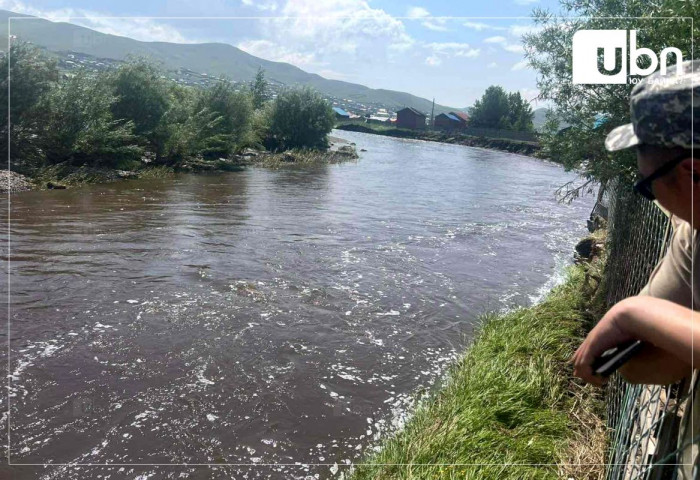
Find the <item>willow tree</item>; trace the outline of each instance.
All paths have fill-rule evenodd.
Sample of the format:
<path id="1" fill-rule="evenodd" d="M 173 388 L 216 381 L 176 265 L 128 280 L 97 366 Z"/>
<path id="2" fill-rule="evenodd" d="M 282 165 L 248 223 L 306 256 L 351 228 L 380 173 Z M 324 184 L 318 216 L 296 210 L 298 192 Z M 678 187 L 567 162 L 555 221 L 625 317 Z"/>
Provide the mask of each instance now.
<path id="1" fill-rule="evenodd" d="M 637 30 L 637 46 L 648 48 L 657 53 L 667 47 L 675 47 L 681 50 L 684 60 L 692 59 L 692 37 L 700 38 L 700 22 L 696 23 L 695 30 L 691 32 L 691 20 L 678 17 L 699 17 L 700 4 L 694 0 L 560 0 L 561 12 L 556 14 L 544 9 L 534 9 L 533 19 L 537 29 L 522 38 L 529 63 L 538 73 L 537 85 L 540 91 L 540 98 L 551 102 L 554 106 L 549 112 L 542 139 L 544 150 L 547 155 L 570 169 L 579 169 L 588 180 L 606 181 L 621 174 L 631 176 L 636 170 L 634 152 L 626 151 L 609 153 L 604 150 L 604 138 L 614 127 L 630 121 L 628 100 L 633 84 L 598 85 L 572 84 L 572 37 L 577 30 L 608 29 Z M 642 56 L 638 63 L 640 67 L 648 67 L 648 57 Z M 618 63 L 623 52 L 618 51 Z M 677 17 L 663 19 L 657 17 Z M 599 62 L 603 55 L 599 52 Z"/>
<path id="2" fill-rule="evenodd" d="M 45 100 L 47 93 L 57 85 L 59 75 L 56 63 L 36 47 L 24 42 L 12 43 L 9 54 L 4 54 L 0 60 L 0 120 L 2 127 L 0 134 L 0 148 L 4 159 L 8 158 L 8 147 L 10 151 L 11 169 L 30 174 L 32 169 L 41 166 L 45 160 L 40 143 L 46 124 L 48 112 Z M 8 145 L 8 89 L 10 94 L 9 111 L 10 130 L 9 134 L 10 144 Z"/>

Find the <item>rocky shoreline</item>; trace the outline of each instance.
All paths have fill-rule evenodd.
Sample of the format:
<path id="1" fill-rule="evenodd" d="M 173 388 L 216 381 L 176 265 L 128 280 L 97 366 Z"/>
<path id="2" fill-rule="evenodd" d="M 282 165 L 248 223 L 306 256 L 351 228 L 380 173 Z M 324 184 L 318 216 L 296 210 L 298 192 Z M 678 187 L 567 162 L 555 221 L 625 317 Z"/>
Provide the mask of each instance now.
<path id="1" fill-rule="evenodd" d="M 33 186 L 30 180 L 25 176 L 21 174 L 7 170 L 0 170 L 0 193 L 15 193 L 25 191 L 32 190 Z"/>
<path id="2" fill-rule="evenodd" d="M 174 165 L 153 165 L 151 161 L 145 162 L 141 168 L 130 170 L 122 170 L 100 167 L 76 166 L 64 163 L 44 167 L 31 177 L 6 170 L 0 170 L 0 193 L 14 193 L 31 190 L 60 189 L 71 188 L 93 183 L 106 183 L 126 179 L 149 178 L 162 178 L 178 173 L 211 173 L 237 171 L 253 166 L 266 168 L 303 167 L 341 163 L 355 160 L 359 157 L 354 145 L 338 137 L 329 137 L 330 147 L 326 151 L 308 150 L 291 150 L 283 152 L 272 152 L 247 149 L 231 157 L 212 160 L 197 157 L 191 158 Z"/>

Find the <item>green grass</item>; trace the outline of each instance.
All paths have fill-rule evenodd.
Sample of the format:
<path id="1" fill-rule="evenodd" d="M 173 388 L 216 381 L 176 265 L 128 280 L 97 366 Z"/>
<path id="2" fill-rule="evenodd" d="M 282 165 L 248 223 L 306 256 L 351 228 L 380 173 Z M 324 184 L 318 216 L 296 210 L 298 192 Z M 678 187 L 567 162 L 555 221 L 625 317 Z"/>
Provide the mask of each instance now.
<path id="1" fill-rule="evenodd" d="M 159 166 L 150 166 L 142 168 L 137 171 L 138 178 L 147 179 L 158 179 L 162 178 L 171 177 L 174 175 L 174 168 L 169 166 L 157 165 Z"/>
<path id="2" fill-rule="evenodd" d="M 491 314 L 483 318 L 480 330 L 471 347 L 452 368 L 444 385 L 431 399 L 420 406 L 401 432 L 383 442 L 380 451 L 354 467 L 353 479 L 553 479 L 571 473 L 572 469 L 560 466 L 576 456 L 578 462 L 601 462 L 605 436 L 595 411 L 599 406 L 597 398 L 588 388 L 584 389 L 571 381 L 571 371 L 567 362 L 581 339 L 588 281 L 584 266 L 571 268 L 568 281 L 551 292 L 545 301 L 535 306 L 500 315 Z M 581 458 L 575 451 L 580 448 L 589 449 L 595 458 Z M 600 472 L 586 472 L 582 477 L 579 469 L 575 478 L 597 478 Z"/>
<path id="3" fill-rule="evenodd" d="M 358 156 L 353 147 L 343 151 L 293 149 L 280 153 L 266 154 L 256 157 L 252 164 L 274 169 L 285 167 L 306 167 L 342 163 L 357 160 Z"/>

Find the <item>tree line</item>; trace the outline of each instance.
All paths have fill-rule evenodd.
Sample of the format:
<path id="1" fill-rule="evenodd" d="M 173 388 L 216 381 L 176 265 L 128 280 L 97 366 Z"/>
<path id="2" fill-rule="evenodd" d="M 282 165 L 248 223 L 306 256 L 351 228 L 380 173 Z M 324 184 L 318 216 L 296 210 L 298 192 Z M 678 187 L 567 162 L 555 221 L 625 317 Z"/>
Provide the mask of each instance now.
<path id="1" fill-rule="evenodd" d="M 9 54 L 0 58 L 0 114 L 4 120 L 0 140 L 5 156 L 9 145 L 11 169 L 29 174 L 42 167 L 59 163 L 129 169 L 146 156 L 156 163 L 174 165 L 193 157 L 208 159 L 226 158 L 246 148 L 265 148 L 276 151 L 297 148 L 327 148 L 327 135 L 335 124 L 331 105 L 317 92 L 307 87 L 286 88 L 271 100 L 267 94 L 267 84 L 262 68 L 249 86 L 242 87 L 223 77 L 207 88 L 181 85 L 167 78 L 160 66 L 146 58 L 132 58 L 116 67 L 98 72 L 81 69 L 73 74 L 60 74 L 56 61 L 33 45 L 21 42 L 12 45 Z M 10 95 L 9 126 L 8 120 L 8 90 Z"/>
<path id="2" fill-rule="evenodd" d="M 493 85 L 487 88 L 481 99 L 477 100 L 469 110 L 471 126 L 520 131 L 533 131 L 533 112 L 529 102 L 524 99 L 519 92 L 508 93 L 500 86 Z"/>

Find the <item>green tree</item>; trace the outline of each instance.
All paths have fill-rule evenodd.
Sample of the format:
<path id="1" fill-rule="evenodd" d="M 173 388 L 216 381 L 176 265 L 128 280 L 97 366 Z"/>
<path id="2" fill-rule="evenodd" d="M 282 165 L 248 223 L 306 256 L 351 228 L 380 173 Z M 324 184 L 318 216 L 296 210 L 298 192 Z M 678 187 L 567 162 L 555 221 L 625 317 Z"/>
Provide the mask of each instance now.
<path id="1" fill-rule="evenodd" d="M 44 97 L 58 82 L 58 71 L 55 61 L 48 59 L 38 48 L 23 42 L 11 44 L 9 55 L 3 55 L 0 59 L 0 116 L 2 124 L 0 135 L 0 148 L 5 159 L 10 148 L 11 169 L 25 173 L 29 173 L 43 163 L 43 154 L 39 141 L 45 129 L 47 113 Z M 8 68 L 10 84 L 10 143 L 8 146 Z"/>
<path id="2" fill-rule="evenodd" d="M 523 98 L 519 92 L 513 92 L 508 95 L 508 113 L 507 128 L 518 131 L 533 131 L 533 125 L 532 121 L 534 113 L 528 101 Z"/>
<path id="3" fill-rule="evenodd" d="M 253 105 L 255 109 L 261 108 L 267 100 L 267 95 L 266 91 L 267 87 L 267 82 L 265 78 L 264 71 L 263 67 L 259 67 L 256 75 L 255 79 L 251 85 L 251 90 Z"/>
<path id="4" fill-rule="evenodd" d="M 509 128 L 509 97 L 505 90 L 499 86 L 489 86 L 486 90 L 481 99 L 475 101 L 474 105 L 470 110 L 470 125 L 478 127 L 497 128 Z"/>
<path id="5" fill-rule="evenodd" d="M 114 166 L 121 160 L 137 159 L 142 152 L 133 133 L 133 122 L 114 119 L 111 108 L 117 100 L 108 81 L 102 76 L 96 76 L 80 71 L 47 94 L 46 103 L 49 112 L 45 131 L 40 141 L 48 163 L 56 163 L 67 161 L 77 164 L 88 164 L 104 166 Z"/>
<path id="6" fill-rule="evenodd" d="M 218 150 L 221 145 L 226 143 L 227 138 L 217 130 L 223 119 L 205 106 L 202 100 L 204 93 L 194 88 L 173 84 L 169 86 L 170 98 L 170 108 L 163 118 L 162 126 L 166 129 L 163 156 L 169 160 L 176 162 L 199 154 L 206 155 L 212 150 Z"/>
<path id="7" fill-rule="evenodd" d="M 167 130 L 162 124 L 163 117 L 170 108 L 169 102 L 170 98 L 167 83 L 161 71 L 156 65 L 144 58 L 135 58 L 122 65 L 111 74 L 111 80 L 117 100 L 112 104 L 112 110 L 115 119 L 133 122 L 135 134 L 141 138 L 147 147 L 157 155 L 161 157 L 167 137 Z"/>
<path id="8" fill-rule="evenodd" d="M 229 79 L 221 78 L 217 84 L 206 91 L 202 98 L 201 107 L 209 110 L 217 117 L 222 118 L 215 128 L 218 140 L 217 146 L 212 146 L 211 151 L 215 155 L 225 156 L 242 148 L 256 143 L 253 127 L 253 103 L 249 91 L 238 91 L 235 86 Z"/>
<path id="9" fill-rule="evenodd" d="M 549 114 L 542 140 L 545 154 L 569 168 L 579 169 L 590 179 L 605 181 L 621 174 L 632 176 L 636 170 L 635 153 L 628 150 L 611 154 L 604 150 L 604 138 L 613 127 L 630 122 L 629 109 L 629 95 L 633 85 L 574 85 L 572 81 L 572 36 L 579 29 L 637 29 L 638 45 L 659 52 L 667 46 L 679 47 L 685 60 L 691 59 L 691 38 L 700 38 L 700 21 L 691 32 L 691 22 L 677 17 L 700 17 L 700 3 L 689 0 L 661 0 L 654 2 L 643 0 L 622 0 L 618 1 L 598 0 L 560 0 L 561 12 L 558 16 L 544 9 L 536 9 L 532 15 L 538 30 L 524 36 L 523 40 L 530 65 L 538 72 L 538 86 L 541 98 L 551 100 L 553 107 Z M 600 126 L 595 123 L 596 115 L 605 114 L 609 119 Z M 646 56 L 639 65 L 645 67 Z M 628 17 L 645 17 L 640 20 Z M 675 17 L 667 19 L 657 17 Z"/>
<path id="10" fill-rule="evenodd" d="M 334 125 L 334 115 L 330 104 L 316 91 L 308 87 L 289 88 L 280 93 L 273 103 L 269 133 L 270 144 L 275 148 L 324 148 L 328 146 L 327 137 Z"/>

